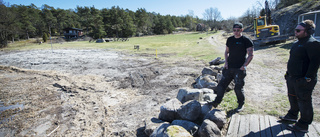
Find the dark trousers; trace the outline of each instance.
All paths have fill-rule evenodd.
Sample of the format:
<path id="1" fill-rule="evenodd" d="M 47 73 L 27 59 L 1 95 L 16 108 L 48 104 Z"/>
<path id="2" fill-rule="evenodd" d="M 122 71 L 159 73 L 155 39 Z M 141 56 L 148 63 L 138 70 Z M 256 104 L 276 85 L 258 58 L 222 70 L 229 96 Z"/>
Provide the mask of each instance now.
<path id="1" fill-rule="evenodd" d="M 244 79 L 246 75 L 246 71 L 241 71 L 243 70 L 230 68 L 228 69 L 223 69 L 222 74 L 223 74 L 222 78 L 219 82 L 218 85 L 215 90 L 217 96 L 215 99 L 214 103 L 219 104 L 221 103 L 223 97 L 226 90 L 226 89 L 231 82 L 233 79 L 235 83 L 235 87 L 234 90 L 237 97 L 238 103 L 239 105 L 243 105 L 245 99 L 243 87 L 245 83 L 244 80 Z"/>
<path id="2" fill-rule="evenodd" d="M 308 125 L 312 123 L 313 117 L 314 111 L 313 113 L 312 98 L 312 92 L 317 82 L 317 79 L 315 78 L 312 79 L 311 82 L 306 82 L 305 78 L 298 79 L 290 76 L 286 78 L 287 82 L 288 93 L 288 97 L 290 104 L 290 109 L 287 114 L 289 117 L 297 119 L 298 118 L 298 114 L 300 111 L 300 118 L 296 124 L 300 127 L 307 129 L 308 129 Z"/>

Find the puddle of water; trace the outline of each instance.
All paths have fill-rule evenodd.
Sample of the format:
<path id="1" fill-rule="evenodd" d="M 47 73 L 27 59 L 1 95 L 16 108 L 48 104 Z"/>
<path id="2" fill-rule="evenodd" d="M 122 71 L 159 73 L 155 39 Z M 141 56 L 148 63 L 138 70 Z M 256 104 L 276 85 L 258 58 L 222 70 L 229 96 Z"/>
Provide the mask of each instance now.
<path id="1" fill-rule="evenodd" d="M 16 105 L 4 106 L 4 103 L 2 102 L 0 102 L 0 113 L 3 111 L 10 109 L 14 109 L 19 108 L 21 109 L 19 111 L 23 110 L 24 106 L 25 105 L 17 103 Z"/>
<path id="2" fill-rule="evenodd" d="M 24 109 L 24 105 L 22 104 L 17 103 L 16 105 L 4 106 L 4 103 L 0 101 L 0 114 L 4 111 L 6 110 L 19 108 L 19 109 L 15 111 L 18 112 Z M 12 115 L 6 118 L 2 119 L 0 119 L 0 124 L 2 124 L 13 120 L 16 114 L 15 114 L 13 115 Z"/>

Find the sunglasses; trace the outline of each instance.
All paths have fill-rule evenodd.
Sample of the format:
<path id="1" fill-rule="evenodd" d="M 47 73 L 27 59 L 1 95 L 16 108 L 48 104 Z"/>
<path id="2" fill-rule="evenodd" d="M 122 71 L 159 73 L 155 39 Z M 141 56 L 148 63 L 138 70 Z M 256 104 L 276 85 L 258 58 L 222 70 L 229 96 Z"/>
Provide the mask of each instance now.
<path id="1" fill-rule="evenodd" d="M 240 29 L 233 29 L 233 32 L 240 32 L 242 30 Z"/>
<path id="2" fill-rule="evenodd" d="M 296 29 L 294 30 L 298 33 L 303 30 L 305 29 Z"/>

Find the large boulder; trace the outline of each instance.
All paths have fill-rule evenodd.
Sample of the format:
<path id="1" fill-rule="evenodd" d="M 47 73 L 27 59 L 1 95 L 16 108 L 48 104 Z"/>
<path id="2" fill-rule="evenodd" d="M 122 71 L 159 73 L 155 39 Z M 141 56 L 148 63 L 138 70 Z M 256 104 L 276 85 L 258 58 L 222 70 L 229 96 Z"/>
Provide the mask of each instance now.
<path id="1" fill-rule="evenodd" d="M 150 136 L 151 137 L 192 137 L 192 136 L 187 130 L 182 127 L 177 125 L 164 124 L 162 125 L 155 130 L 154 131 Z"/>
<path id="2" fill-rule="evenodd" d="M 181 119 L 186 120 L 193 121 L 198 120 L 196 119 L 200 116 L 201 112 L 201 105 L 198 101 L 194 100 L 186 102 L 182 105 L 181 104 L 180 110 L 179 108 L 178 113 Z"/>
<path id="3" fill-rule="evenodd" d="M 176 125 L 172 125 L 168 127 L 166 131 L 166 134 L 170 137 L 193 137 L 187 130 L 180 126 Z"/>
<path id="4" fill-rule="evenodd" d="M 226 112 L 225 114 L 225 112 L 218 109 L 214 109 L 212 110 L 208 113 L 207 114 L 204 119 L 208 119 L 212 121 L 217 125 L 219 129 L 222 129 L 227 122 Z"/>
<path id="5" fill-rule="evenodd" d="M 219 81 L 214 77 L 216 76 L 206 75 L 202 75 L 200 76 L 196 79 L 195 80 L 194 88 L 199 88 L 197 89 L 206 88 L 212 89 L 214 90 L 217 86 L 218 85 L 217 81 Z"/>
<path id="6" fill-rule="evenodd" d="M 184 103 L 190 100 L 197 100 L 201 101 L 203 99 L 201 99 L 203 95 L 203 94 L 200 90 L 196 89 L 191 89 L 187 87 L 188 88 L 183 88 L 179 89 L 177 96 L 177 99 L 182 103 Z"/>
<path id="7" fill-rule="evenodd" d="M 182 104 L 178 99 L 174 98 L 175 99 L 172 99 L 167 102 L 162 106 L 161 105 L 160 110 L 159 119 L 166 121 L 171 122 L 176 119 L 177 119 L 179 115 L 178 114 L 178 108 L 179 110 Z"/>
<path id="8" fill-rule="evenodd" d="M 205 119 L 200 127 L 199 131 L 198 133 L 200 137 L 221 137 L 222 135 L 221 131 L 219 129 L 215 123 L 208 119 Z"/>
<path id="9" fill-rule="evenodd" d="M 211 101 L 215 99 L 216 95 L 215 95 L 213 90 L 211 89 L 206 88 L 198 89 L 184 88 L 180 88 L 179 91 L 177 95 L 177 99 L 180 100 L 181 103 L 184 103 L 191 100 L 196 100 L 200 102 L 205 101 Z"/>
<path id="10" fill-rule="evenodd" d="M 188 131 L 191 135 L 195 135 L 197 132 L 199 128 L 199 125 L 196 124 L 190 121 L 184 120 L 175 120 L 170 124 L 173 125 L 178 125 L 182 127 Z"/>

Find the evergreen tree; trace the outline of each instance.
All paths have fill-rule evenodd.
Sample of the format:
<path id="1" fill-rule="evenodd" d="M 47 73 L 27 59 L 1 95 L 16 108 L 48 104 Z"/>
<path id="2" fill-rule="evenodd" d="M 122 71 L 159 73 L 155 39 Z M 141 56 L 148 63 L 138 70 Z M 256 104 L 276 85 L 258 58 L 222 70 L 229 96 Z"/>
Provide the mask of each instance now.
<path id="1" fill-rule="evenodd" d="M 0 5 L 0 48 L 6 47 L 8 44 L 8 40 L 11 34 L 12 37 L 13 33 L 12 32 L 14 25 L 16 14 L 9 9 L 11 8 L 7 8 L 4 3 L 1 2 Z"/>
<path id="2" fill-rule="evenodd" d="M 90 10 L 91 10 L 92 20 L 92 25 L 91 23 L 93 31 L 92 33 L 94 34 L 92 34 L 93 38 L 101 38 L 105 36 L 106 34 L 106 33 L 103 29 L 103 23 L 102 19 L 103 19 L 100 14 L 100 11 L 97 9 L 93 7 L 91 7 Z"/>

